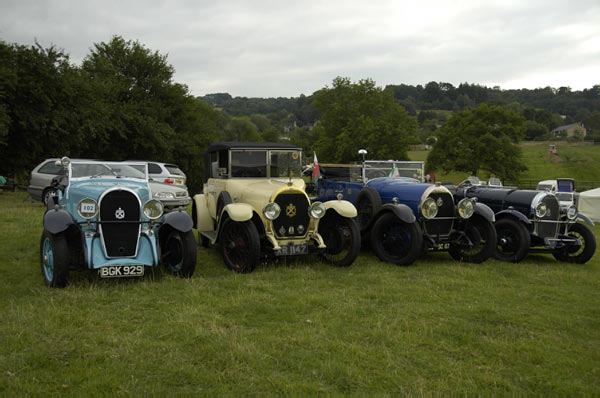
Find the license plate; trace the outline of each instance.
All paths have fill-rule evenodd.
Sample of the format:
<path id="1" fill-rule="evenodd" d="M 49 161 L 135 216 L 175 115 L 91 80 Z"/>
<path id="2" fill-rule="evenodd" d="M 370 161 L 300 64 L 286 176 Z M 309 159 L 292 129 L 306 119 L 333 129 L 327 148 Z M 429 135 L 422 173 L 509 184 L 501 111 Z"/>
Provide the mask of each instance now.
<path id="1" fill-rule="evenodd" d="M 429 248 L 429 251 L 448 251 L 450 247 L 450 243 L 444 242 L 446 243 L 438 243 L 436 246 L 432 247 Z"/>
<path id="2" fill-rule="evenodd" d="M 308 254 L 308 245 L 306 244 L 301 244 L 297 245 L 281 245 L 281 250 L 277 251 L 275 251 L 275 255 L 279 256 L 296 255 L 301 255 Z"/>
<path id="3" fill-rule="evenodd" d="M 183 185 L 183 180 L 179 179 L 178 179 L 174 181 L 176 182 L 175 183 L 178 185 Z"/>
<path id="4" fill-rule="evenodd" d="M 119 266 L 107 266 L 99 268 L 99 273 L 100 277 L 104 278 L 127 277 L 135 277 L 144 275 L 144 265 L 121 265 Z"/>

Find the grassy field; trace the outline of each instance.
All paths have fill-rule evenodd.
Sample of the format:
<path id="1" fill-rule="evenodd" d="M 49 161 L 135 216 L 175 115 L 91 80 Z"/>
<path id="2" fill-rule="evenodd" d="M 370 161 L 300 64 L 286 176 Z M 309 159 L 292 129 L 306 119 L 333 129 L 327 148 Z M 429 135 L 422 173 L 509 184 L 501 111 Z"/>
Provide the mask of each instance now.
<path id="1" fill-rule="evenodd" d="M 557 145 L 558 156 L 549 156 L 548 151 L 549 142 L 522 142 L 521 146 L 524 162 L 529 169 L 521 175 L 521 180 L 532 180 L 537 181 L 545 179 L 553 179 L 559 177 L 568 177 L 573 178 L 577 181 L 593 181 L 600 182 L 600 147 L 587 144 L 569 144 L 565 142 L 551 142 Z M 453 172 L 446 174 L 439 170 L 436 175 L 438 181 L 449 181 L 457 183 L 468 177 L 468 173 Z M 426 160 L 428 151 L 409 151 L 408 155 L 410 160 Z M 488 174 L 480 173 L 479 177 L 485 179 L 489 178 Z"/>
<path id="2" fill-rule="evenodd" d="M 371 253 L 363 252 L 352 266 L 338 270 L 309 257 L 296 262 L 267 262 L 247 276 L 228 272 L 215 249 L 199 249 L 197 271 L 191 280 L 181 280 L 158 271 L 141 279 L 89 281 L 85 274 L 75 274 L 66 290 L 49 289 L 43 285 L 39 263 L 39 240 L 42 230 L 43 205 L 26 201 L 23 193 L 0 194 L 0 302 L 0 391 L 3 395 L 148 393 L 163 394 L 198 392 L 360 393 L 391 392 L 418 394 L 437 392 L 482 393 L 523 393 L 573 395 L 598 395 L 600 388 L 600 262 L 597 255 L 586 265 L 563 264 L 546 255 L 531 255 L 521 265 L 489 261 L 480 265 L 456 263 L 445 252 L 431 255 L 407 268 L 379 262 Z"/>

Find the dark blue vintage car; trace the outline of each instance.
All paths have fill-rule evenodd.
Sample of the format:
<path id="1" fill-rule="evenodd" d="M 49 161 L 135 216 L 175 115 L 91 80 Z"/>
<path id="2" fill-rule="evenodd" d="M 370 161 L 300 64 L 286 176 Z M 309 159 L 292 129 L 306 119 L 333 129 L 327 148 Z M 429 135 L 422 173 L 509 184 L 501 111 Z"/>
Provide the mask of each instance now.
<path id="1" fill-rule="evenodd" d="M 322 178 L 319 182 L 317 194 L 319 200 L 329 200 L 340 195 L 356 205 L 361 232 L 376 254 L 382 260 L 404 265 L 412 263 L 419 255 L 423 249 L 429 251 L 448 251 L 455 260 L 475 263 L 481 263 L 493 255 L 496 243 L 496 235 L 493 224 L 495 216 L 489 207 L 471 199 L 465 199 L 455 205 L 453 194 L 445 187 L 438 184 L 422 183 L 419 179 L 421 170 L 407 168 L 406 163 L 395 161 L 365 161 L 360 165 L 322 166 Z"/>
<path id="2" fill-rule="evenodd" d="M 45 284 L 52 287 L 65 287 L 71 270 L 90 270 L 105 278 L 143 276 L 146 267 L 155 267 L 162 263 L 169 272 L 189 278 L 195 270 L 196 256 L 196 246 L 191 217 L 183 211 L 174 211 L 163 215 L 163 203 L 151 198 L 146 164 L 131 162 L 72 161 L 66 157 L 57 162 L 66 168 L 66 175 L 61 184 L 56 180 L 57 195 L 52 198 L 53 202 L 43 217 L 44 229 L 40 244 L 41 271 Z"/>
<path id="3" fill-rule="evenodd" d="M 513 187 L 504 187 L 494 188 L 483 186 L 474 186 L 463 181 L 455 191 L 455 196 L 458 201 L 464 198 L 475 198 L 481 203 L 485 203 L 494 211 L 496 219 L 495 227 L 497 234 L 497 250 L 495 256 L 500 260 L 512 262 L 519 262 L 529 253 L 547 253 L 551 254 L 560 261 L 576 263 L 586 263 L 593 255 L 596 248 L 595 236 L 592 231 L 582 223 L 594 224 L 588 217 L 578 213 L 577 208 L 572 202 L 561 203 L 560 197 L 549 191 L 527 190 L 520 190 Z"/>

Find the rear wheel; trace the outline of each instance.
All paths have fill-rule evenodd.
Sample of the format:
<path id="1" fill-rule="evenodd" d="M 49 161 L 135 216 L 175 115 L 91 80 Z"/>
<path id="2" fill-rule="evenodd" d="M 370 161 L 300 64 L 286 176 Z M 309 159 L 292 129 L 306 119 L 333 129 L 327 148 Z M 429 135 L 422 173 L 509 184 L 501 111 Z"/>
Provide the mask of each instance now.
<path id="1" fill-rule="evenodd" d="M 569 227 L 568 236 L 576 238 L 580 240 L 582 246 L 569 246 L 562 250 L 553 254 L 556 259 L 560 261 L 581 264 L 586 263 L 594 255 L 596 248 L 596 242 L 595 237 L 591 230 L 584 225 L 579 223 L 575 223 Z"/>
<path id="2" fill-rule="evenodd" d="M 381 207 L 381 200 L 377 191 L 371 187 L 366 187 L 361 190 L 358 196 L 356 204 L 358 214 L 357 219 L 360 229 L 361 234 L 365 234 L 374 216 L 379 210 Z"/>
<path id="3" fill-rule="evenodd" d="M 168 272 L 174 275 L 178 275 L 182 277 L 191 277 L 195 271 L 197 252 L 196 242 L 192 231 L 182 232 L 176 230 L 172 230 L 167 237 L 164 244 L 164 248 L 162 248 L 162 262 Z"/>
<path id="4" fill-rule="evenodd" d="M 323 255 L 324 261 L 334 266 L 343 267 L 351 265 L 358 255 L 360 248 L 360 233 L 359 228 L 355 220 L 351 218 L 343 217 L 336 213 L 332 213 L 325 216 L 319 223 L 319 233 L 323 238 L 324 242 L 327 247 Z"/>
<path id="5" fill-rule="evenodd" d="M 375 222 L 371 231 L 370 238 L 370 244 L 375 253 L 380 260 L 403 266 L 411 265 L 418 258 L 423 246 L 423 238 L 421 230 L 416 223 L 407 223 L 399 219 L 394 213 L 389 212 L 382 215 Z"/>
<path id="6" fill-rule="evenodd" d="M 495 247 L 497 242 L 495 229 L 493 224 L 485 218 L 478 216 L 473 216 L 475 217 L 467 221 L 466 226 L 465 233 L 472 245 L 470 246 L 461 242 L 452 243 L 449 249 L 449 253 L 454 260 L 475 263 L 481 263 L 485 261 L 494 254 Z"/>
<path id="7" fill-rule="evenodd" d="M 69 252 L 66 237 L 63 233 L 53 234 L 44 229 L 40 243 L 40 259 L 42 276 L 47 287 L 63 288 L 68 284 L 69 268 Z"/>
<path id="8" fill-rule="evenodd" d="M 529 233 L 524 225 L 519 221 L 509 218 L 505 218 L 496 221 L 495 226 L 497 238 L 497 249 L 494 255 L 499 261 L 516 262 L 520 262 L 527 254 L 531 243 L 531 239 Z"/>
<path id="9" fill-rule="evenodd" d="M 220 240 L 221 252 L 226 265 L 233 271 L 241 273 L 249 273 L 253 271 L 259 259 L 260 253 L 260 243 L 258 231 L 252 221 L 237 222 L 228 218 L 223 223 Z"/>

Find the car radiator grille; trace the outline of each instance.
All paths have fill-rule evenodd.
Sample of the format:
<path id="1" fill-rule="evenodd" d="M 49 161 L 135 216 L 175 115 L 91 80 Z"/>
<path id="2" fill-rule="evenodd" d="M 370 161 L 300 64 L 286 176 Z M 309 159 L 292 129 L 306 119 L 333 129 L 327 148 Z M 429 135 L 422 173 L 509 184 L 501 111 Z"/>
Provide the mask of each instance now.
<path id="1" fill-rule="evenodd" d="M 537 235 L 543 238 L 553 238 L 557 237 L 559 224 L 558 221 L 560 217 L 560 208 L 558 200 L 553 195 L 547 195 L 541 200 L 545 204 L 547 208 L 547 212 L 545 216 L 540 219 L 546 222 L 536 222 L 536 231 Z"/>
<path id="2" fill-rule="evenodd" d="M 136 255 L 138 241 L 140 228 L 140 224 L 134 221 L 140 221 L 140 204 L 137 196 L 128 191 L 120 190 L 116 190 L 108 193 L 103 197 L 100 203 L 100 216 L 102 236 L 108 257 L 132 257 Z"/>
<path id="3" fill-rule="evenodd" d="M 428 196 L 432 198 L 437 202 L 440 198 L 443 202 L 442 206 L 438 206 L 438 212 L 435 218 L 424 221 L 424 229 L 427 234 L 433 236 L 448 236 L 452 230 L 453 226 L 455 211 L 453 198 L 451 194 L 447 193 L 440 193 L 434 192 Z M 449 218 L 447 219 L 440 219 L 442 218 Z"/>
<path id="4" fill-rule="evenodd" d="M 275 198 L 274 202 L 278 204 L 281 209 L 281 213 L 279 217 L 273 221 L 273 226 L 276 236 L 283 238 L 305 236 L 310 220 L 308 212 L 309 202 L 304 194 L 296 193 L 282 193 Z"/>

